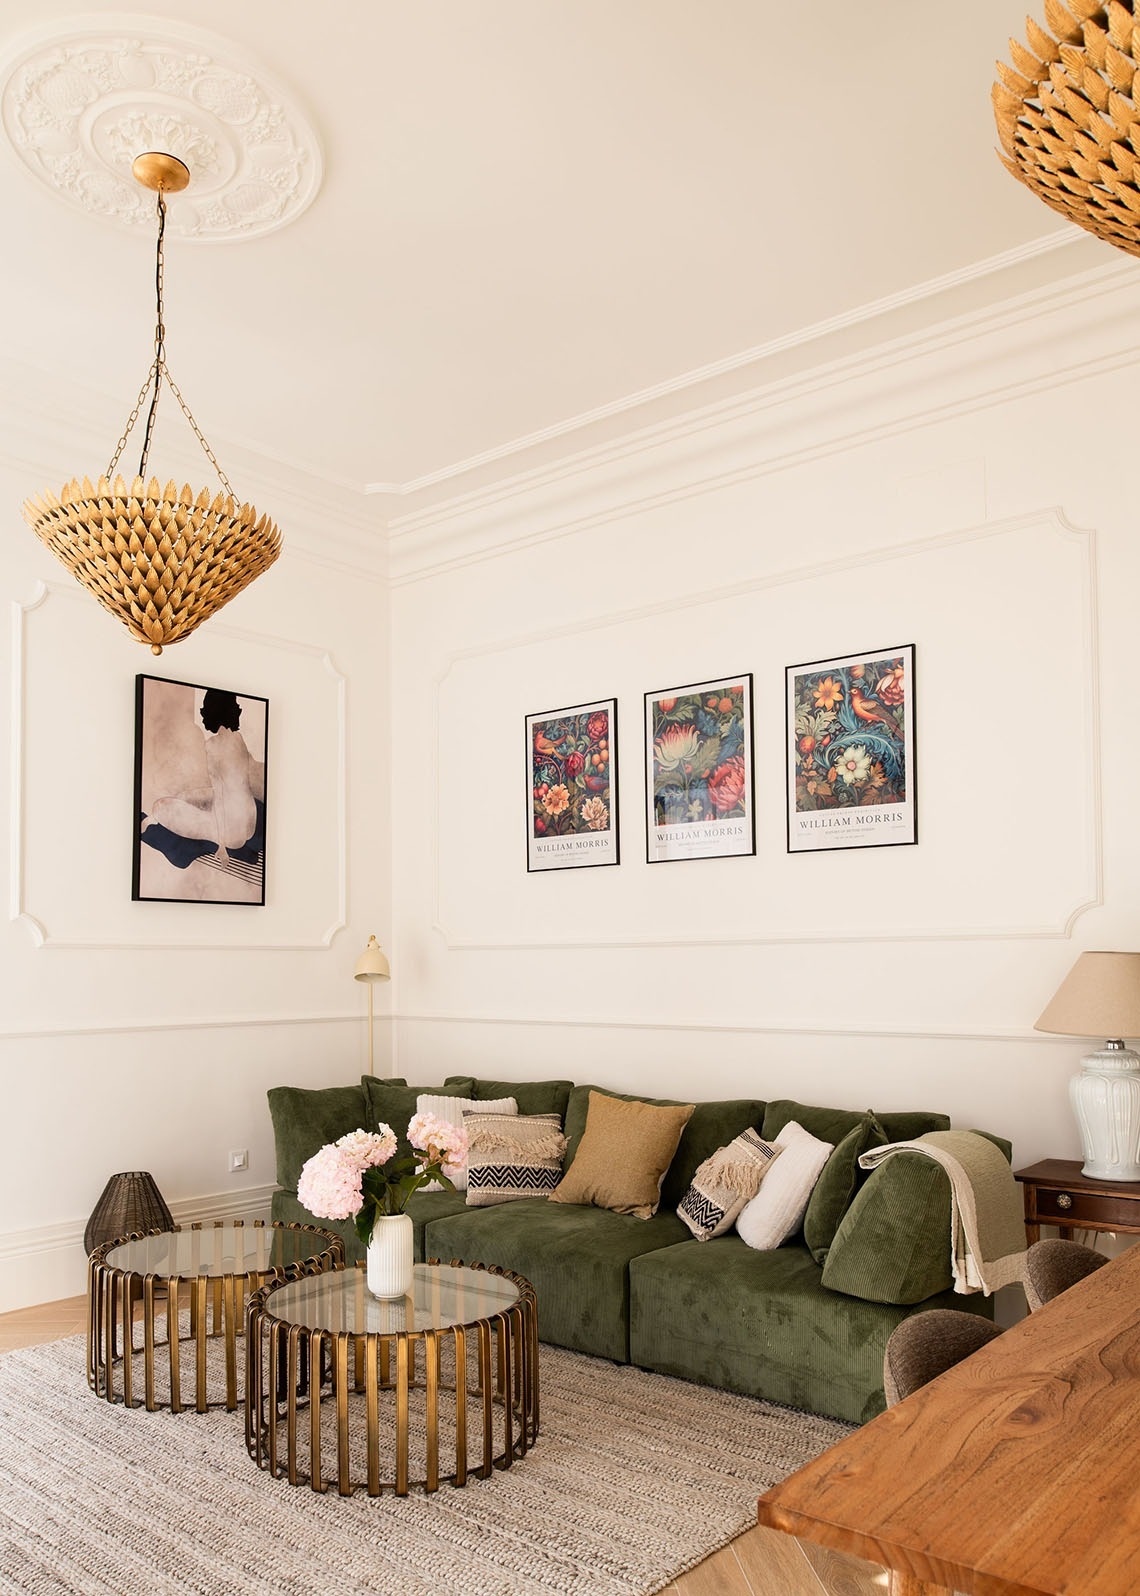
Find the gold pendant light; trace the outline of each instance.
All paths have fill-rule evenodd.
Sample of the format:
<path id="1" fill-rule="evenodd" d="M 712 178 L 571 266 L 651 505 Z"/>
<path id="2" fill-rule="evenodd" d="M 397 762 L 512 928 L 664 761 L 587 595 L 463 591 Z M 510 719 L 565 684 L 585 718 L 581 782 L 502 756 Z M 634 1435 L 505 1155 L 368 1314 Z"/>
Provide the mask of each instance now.
<path id="1" fill-rule="evenodd" d="M 1133 0 L 1044 0 L 1045 28 L 1026 18 L 1027 44 L 1010 39 L 1012 66 L 999 62 L 992 96 L 1004 163 L 1009 171 L 1058 214 L 1132 255 L 1140 255 L 1140 18 Z"/>
<path id="2" fill-rule="evenodd" d="M 22 513 L 38 537 L 95 598 L 157 656 L 165 645 L 182 640 L 268 568 L 279 556 L 281 540 L 276 524 L 247 504 L 240 504 L 166 366 L 163 298 L 165 193 L 183 190 L 191 180 L 187 167 L 174 156 L 153 152 L 138 156 L 132 168 L 136 180 L 157 193 L 156 322 L 154 359 L 108 468 L 95 484 L 86 478 L 65 483 L 58 496 L 49 492 L 27 501 Z M 215 470 L 224 491 L 212 493 L 147 477 L 147 467 L 159 395 L 165 381 Z M 114 471 L 149 391 L 150 397 L 138 473 L 130 483 Z"/>

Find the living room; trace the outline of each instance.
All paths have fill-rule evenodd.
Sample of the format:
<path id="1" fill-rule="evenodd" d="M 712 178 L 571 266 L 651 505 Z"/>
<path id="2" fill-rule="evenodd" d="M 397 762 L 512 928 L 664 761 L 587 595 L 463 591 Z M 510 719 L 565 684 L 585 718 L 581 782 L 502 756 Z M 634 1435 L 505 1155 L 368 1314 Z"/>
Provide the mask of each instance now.
<path id="1" fill-rule="evenodd" d="M 85 1220 L 113 1171 L 152 1170 L 177 1221 L 266 1216 L 275 1184 L 269 1088 L 341 1084 L 369 1070 L 418 1080 L 563 1077 L 660 1098 L 781 1097 L 883 1111 L 933 1108 L 1012 1140 L 1015 1167 L 1081 1153 L 1067 1090 L 1084 1043 L 1032 1027 L 1082 950 L 1137 948 L 1137 753 L 1123 612 L 1140 577 L 1131 477 L 1140 277 L 1130 256 L 1064 223 L 1001 169 L 989 96 L 994 61 L 1023 30 L 1023 6 L 972 0 L 949 15 L 779 15 L 753 5 L 391 6 L 318 24 L 302 4 L 209 4 L 194 19 L 288 91 L 299 124 L 315 129 L 323 179 L 294 221 L 217 247 L 178 235 L 171 196 L 166 318 L 171 367 L 235 485 L 283 528 L 281 559 L 179 649 L 155 659 L 84 594 L 17 518 L 25 498 L 104 467 L 151 351 L 151 234 L 49 189 L 10 127 L 3 161 L 10 234 L 0 482 L 13 513 L 1 578 L 10 673 L 2 1049 L 10 1129 L 0 1179 L 0 1312 L 82 1293 Z M 269 701 L 265 905 L 132 901 L 135 677 L 231 687 Z M 786 670 L 806 662 L 913 645 L 916 845 L 788 852 Z M 755 844 L 749 855 L 648 863 L 644 696 L 734 675 L 751 677 Z M 620 862 L 613 868 L 527 871 L 527 716 L 614 698 Z M 116 12 L 18 3 L 4 10 L 6 59 L 24 60 L 37 27 L 120 28 Z M 155 470 L 197 484 L 206 465 L 170 403 L 160 418 Z M 373 932 L 391 960 L 370 1030 L 354 963 Z M 176 34 L 178 7 L 146 7 Z"/>

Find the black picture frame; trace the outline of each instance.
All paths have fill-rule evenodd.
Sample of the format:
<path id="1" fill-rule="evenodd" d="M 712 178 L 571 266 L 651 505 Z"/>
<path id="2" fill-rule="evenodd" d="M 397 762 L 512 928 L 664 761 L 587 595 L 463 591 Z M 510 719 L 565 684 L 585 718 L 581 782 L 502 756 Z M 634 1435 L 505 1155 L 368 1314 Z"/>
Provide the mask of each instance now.
<path id="1" fill-rule="evenodd" d="M 525 716 L 527 772 L 527 871 L 533 872 L 620 864 L 620 826 L 618 786 L 617 699 L 612 697 Z"/>

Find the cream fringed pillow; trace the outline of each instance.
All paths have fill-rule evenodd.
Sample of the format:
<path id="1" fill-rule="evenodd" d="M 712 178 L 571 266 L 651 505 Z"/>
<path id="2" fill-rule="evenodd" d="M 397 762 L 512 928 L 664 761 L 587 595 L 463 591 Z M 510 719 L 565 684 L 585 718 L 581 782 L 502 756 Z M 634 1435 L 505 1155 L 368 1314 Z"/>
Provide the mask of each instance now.
<path id="1" fill-rule="evenodd" d="M 465 1113 L 464 1124 L 469 1134 L 467 1206 L 486 1206 L 532 1197 L 548 1197 L 560 1180 L 566 1144 L 559 1115 L 493 1115 Z"/>
<path id="2" fill-rule="evenodd" d="M 710 1239 L 729 1231 L 747 1202 L 754 1197 L 773 1162 L 784 1149 L 772 1143 L 764 1141 L 754 1129 L 748 1129 L 700 1165 L 676 1213 L 700 1242 Z"/>
<path id="3" fill-rule="evenodd" d="M 556 1189 L 550 1195 L 550 1201 L 591 1205 L 646 1220 L 657 1211 L 663 1180 L 695 1105 L 659 1106 L 619 1099 L 591 1090 L 585 1128 L 574 1159 Z"/>

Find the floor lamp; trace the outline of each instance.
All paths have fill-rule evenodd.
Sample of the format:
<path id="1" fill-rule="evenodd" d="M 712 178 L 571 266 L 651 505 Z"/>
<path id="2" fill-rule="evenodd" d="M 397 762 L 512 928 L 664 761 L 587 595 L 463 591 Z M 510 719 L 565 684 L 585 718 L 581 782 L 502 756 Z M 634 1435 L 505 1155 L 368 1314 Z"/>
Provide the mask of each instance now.
<path id="1" fill-rule="evenodd" d="M 358 960 L 353 979 L 367 983 L 368 999 L 369 1074 L 374 1074 L 374 1054 L 373 987 L 376 982 L 390 979 L 390 969 L 388 960 L 379 946 L 375 935 L 371 935 L 366 948 Z"/>

